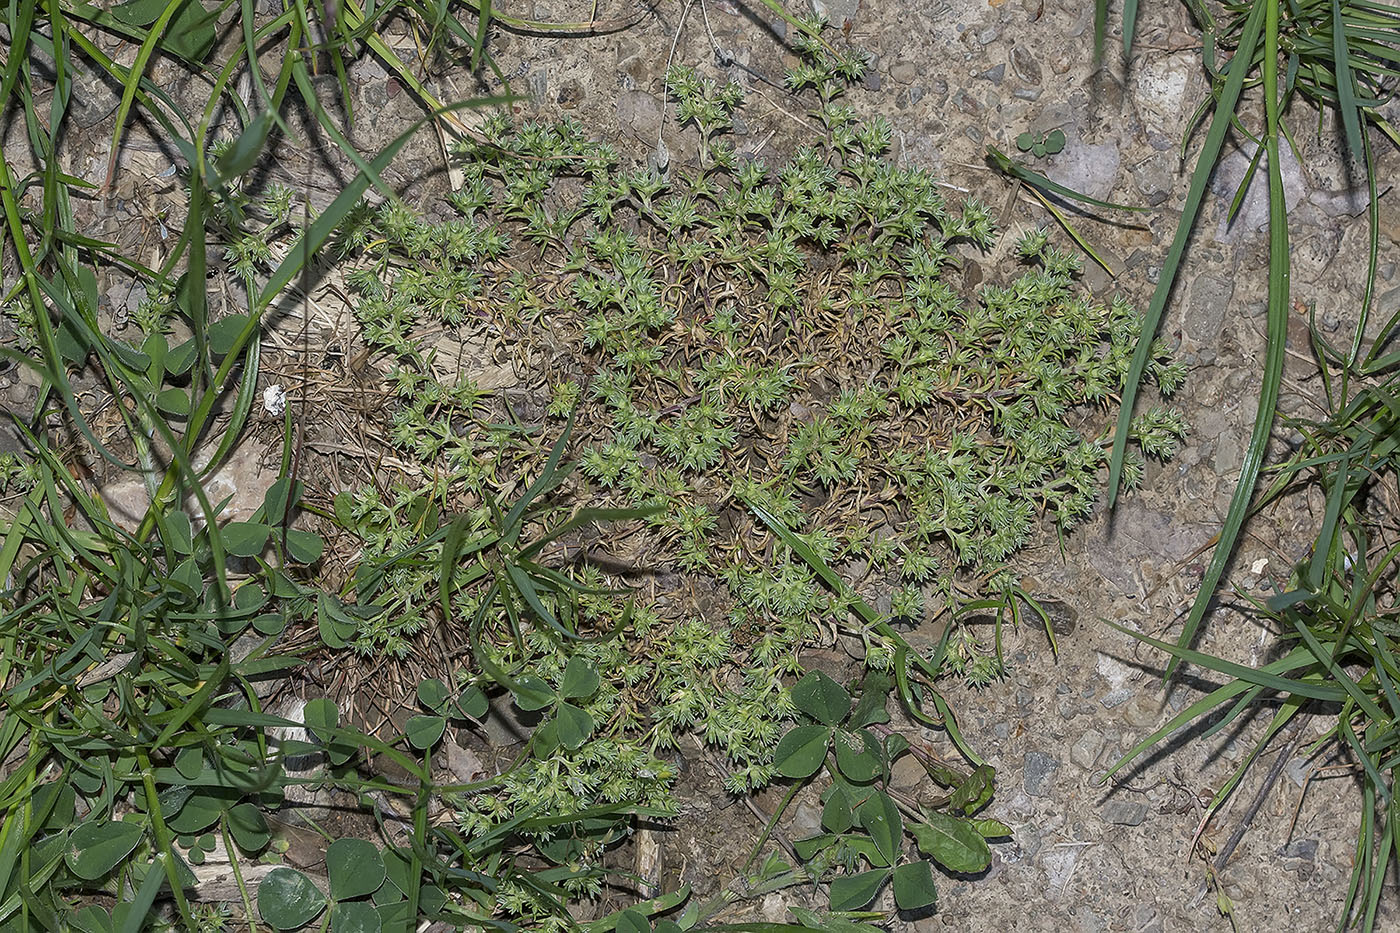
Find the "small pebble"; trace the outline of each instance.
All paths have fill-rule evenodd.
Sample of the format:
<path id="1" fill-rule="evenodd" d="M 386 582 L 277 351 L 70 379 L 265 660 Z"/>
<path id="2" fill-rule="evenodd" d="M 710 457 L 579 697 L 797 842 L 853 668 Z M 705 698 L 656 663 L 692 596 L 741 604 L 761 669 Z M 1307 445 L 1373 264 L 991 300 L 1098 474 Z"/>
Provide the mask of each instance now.
<path id="1" fill-rule="evenodd" d="M 1285 858 L 1293 858 L 1311 861 L 1315 860 L 1319 847 L 1319 840 L 1311 838 L 1291 840 L 1281 851 L 1281 855 Z"/>
<path id="2" fill-rule="evenodd" d="M 1094 767 L 1104 746 L 1104 738 L 1102 734 L 1092 728 L 1083 733 L 1071 748 L 1070 759 L 1076 765 L 1086 770 Z"/>
<path id="3" fill-rule="evenodd" d="M 995 85 L 1000 85 L 1004 78 L 1006 67 L 1003 62 L 985 71 L 978 75 L 979 78 L 990 81 Z"/>
<path id="4" fill-rule="evenodd" d="M 1026 83 L 1033 86 L 1039 85 L 1042 79 L 1042 71 L 1040 65 L 1032 54 L 1020 45 L 1013 47 L 1010 57 L 1013 69 L 1017 76 Z"/>
<path id="5" fill-rule="evenodd" d="M 1129 688 L 1120 688 L 1110 692 L 1099 701 L 1107 709 L 1112 709 L 1131 699 L 1134 694 L 1133 690 Z"/>
<path id="6" fill-rule="evenodd" d="M 1042 752 L 1032 751 L 1026 754 L 1023 776 L 1023 787 L 1030 796 L 1043 797 L 1049 795 L 1054 773 L 1062 766 L 1059 760 Z"/>
<path id="7" fill-rule="evenodd" d="M 1148 808 L 1146 803 L 1123 800 L 1114 800 L 1105 805 L 1103 809 L 1104 820 L 1118 825 L 1137 826 L 1144 822 Z"/>

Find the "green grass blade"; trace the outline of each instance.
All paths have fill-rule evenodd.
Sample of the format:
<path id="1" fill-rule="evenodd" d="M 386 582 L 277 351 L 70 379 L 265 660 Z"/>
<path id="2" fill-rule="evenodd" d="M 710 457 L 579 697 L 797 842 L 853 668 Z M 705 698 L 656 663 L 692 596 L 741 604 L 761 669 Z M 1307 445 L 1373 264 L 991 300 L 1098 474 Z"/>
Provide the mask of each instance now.
<path id="1" fill-rule="evenodd" d="M 143 77 L 151 59 L 158 49 L 166 27 L 169 22 L 189 0 L 170 0 L 156 20 L 151 24 L 123 83 L 123 89 L 116 114 L 108 165 L 108 175 L 102 190 L 109 191 L 113 182 L 123 133 Z"/>
<path id="2" fill-rule="evenodd" d="M 130 903 L 131 908 L 119 933 L 139 933 L 146 924 L 152 907 L 166 877 L 165 866 L 169 865 L 173 873 L 173 866 L 169 862 L 171 852 L 156 855 L 154 860 L 147 868 L 146 874 L 139 889 Z"/>
<path id="3" fill-rule="evenodd" d="M 474 72 L 480 69 L 484 57 L 486 38 L 489 33 L 493 10 L 492 5 L 492 0 L 479 0 L 477 11 L 477 27 L 472 47 L 471 68 Z"/>
<path id="4" fill-rule="evenodd" d="M 1123 467 L 1137 393 L 1151 355 L 1153 342 L 1172 291 L 1185 250 L 1201 208 L 1210 177 L 1217 163 L 1262 31 L 1266 8 L 1273 6 L 1273 0 L 1255 0 L 1245 23 L 1239 49 L 1228 65 L 1227 77 L 1215 105 L 1216 109 L 1202 150 L 1197 160 L 1181 217 L 1142 326 L 1141 334 L 1125 381 L 1110 461 L 1108 488 L 1108 506 L 1113 507 L 1121 483 Z"/>
<path id="5" fill-rule="evenodd" d="M 1179 728 L 1207 714 L 1217 707 L 1253 689 L 1254 685 L 1239 678 L 1220 687 L 1189 705 L 1164 725 L 1129 749 L 1104 775 L 1101 783 L 1130 763 L 1140 755 Z M 1283 657 L 1257 670 L 1275 677 L 1313 665 L 1316 660 L 1304 648 L 1295 648 Z M 1148 637 L 1108 621 L 1109 625 L 1137 639 L 1146 641 Z M 1175 652 L 1180 650 L 1177 646 L 1159 642 L 1148 641 L 1166 652 Z M 1237 704 L 1230 712 L 1230 716 L 1238 716 L 1244 709 Z M 1227 717 L 1226 722 L 1234 721 Z"/>
<path id="6" fill-rule="evenodd" d="M 1265 150 L 1262 144 L 1257 146 L 1254 155 L 1251 159 L 1244 176 L 1235 194 L 1227 213 L 1227 224 L 1232 223 L 1243 205 L 1245 198 L 1252 183 Z"/>
<path id="7" fill-rule="evenodd" d="M 259 309 L 265 309 L 282 290 L 296 278 L 303 262 L 303 255 L 312 255 L 327 241 L 358 202 L 369 186 L 369 177 L 357 175 L 323 212 L 319 214 L 271 275 L 260 291 L 256 304 Z M 428 116 L 422 117 L 392 141 L 377 155 L 366 163 L 377 172 L 382 172 L 407 143 L 422 127 L 441 114 L 471 107 L 490 106 L 508 100 L 504 98 L 479 98 L 441 107 Z M 235 354 L 252 335 L 254 327 L 249 326 L 239 337 L 230 353 Z"/>
<path id="8" fill-rule="evenodd" d="M 1389 718 L 1371 698 L 1362 692 L 1354 680 L 1344 672 L 1333 658 L 1333 652 L 1328 651 L 1319 641 L 1309 626 L 1299 619 L 1293 618 L 1294 626 L 1312 653 L 1325 668 L 1330 676 L 1330 680 L 1341 687 L 1356 705 L 1374 722 L 1387 722 Z"/>
<path id="9" fill-rule="evenodd" d="M 950 708 L 940 694 L 930 688 L 930 695 L 941 720 L 934 719 L 922 711 L 908 679 L 906 664 L 916 666 L 931 682 L 939 676 L 941 664 L 933 664 L 919 653 L 862 598 L 851 589 L 807 543 L 760 503 L 747 500 L 746 505 L 780 541 L 784 543 L 816 573 L 828 587 L 848 602 L 852 610 L 871 627 L 896 645 L 896 678 L 902 702 L 909 713 L 927 724 L 945 729 L 961 753 L 978 767 L 985 762 L 963 738 Z"/>
<path id="10" fill-rule="evenodd" d="M 547 545 L 578 528 L 599 522 L 626 521 L 651 517 L 664 511 L 666 506 L 660 502 L 649 505 L 637 507 L 597 508 L 584 508 L 578 510 L 562 523 L 553 527 L 519 552 L 519 557 L 523 560 L 529 560 Z"/>
<path id="11" fill-rule="evenodd" d="M 1349 461 L 1344 458 L 1338 466 L 1336 471 L 1328 474 L 1332 487 L 1329 493 L 1321 527 L 1315 541 L 1314 550 L 1307 571 L 1307 584 L 1314 591 L 1321 590 L 1326 569 L 1331 563 L 1336 544 L 1337 526 L 1348 489 L 1351 485 L 1352 472 Z"/>
<path id="12" fill-rule="evenodd" d="M 552 447 L 547 461 L 538 477 L 531 483 L 505 516 L 501 530 L 502 540 L 509 544 L 513 544 L 519 539 L 523 515 L 536 498 L 558 485 L 563 478 L 559 467 L 572 432 L 577 406 L 570 413 L 562 432 Z"/>
<path id="13" fill-rule="evenodd" d="M 1331 0 L 1333 56 L 1336 72 L 1335 76 L 1338 108 L 1341 114 L 1349 154 L 1353 161 L 1361 159 L 1363 153 L 1362 134 L 1359 115 L 1361 110 L 1356 98 L 1354 84 L 1351 72 L 1347 24 L 1343 22 L 1341 0 Z"/>
<path id="14" fill-rule="evenodd" d="M 1117 273 L 1098 253 L 1070 222 L 1068 218 L 1056 207 L 1054 203 L 1037 189 L 1032 187 L 1031 192 L 1051 214 L 1059 224 L 1070 236 L 1081 249 L 1088 255 L 1111 277 L 1116 278 Z"/>
<path id="15" fill-rule="evenodd" d="M 1213 599 L 1215 591 L 1234 552 L 1234 545 L 1248 512 L 1276 415 L 1285 357 L 1290 297 L 1288 224 L 1280 160 L 1278 80 L 1277 67 L 1279 12 L 1276 3 L 1264 2 L 1267 23 L 1264 33 L 1264 87 L 1267 128 L 1266 139 L 1269 192 L 1269 263 L 1266 350 L 1259 402 L 1253 429 L 1218 542 L 1180 635 L 1179 645 L 1190 645 Z M 1167 667 L 1166 676 L 1170 677 L 1176 667 L 1176 659 Z"/>
<path id="16" fill-rule="evenodd" d="M 1216 722 L 1201 733 L 1200 738 L 1203 742 L 1222 731 L 1229 725 L 1251 705 L 1255 703 L 1263 692 L 1265 688 L 1256 685 L 1251 687 L 1236 701 L 1235 705 Z"/>
<path id="17" fill-rule="evenodd" d="M 1108 0 L 1095 0 L 1094 27 L 1094 60 L 1096 68 L 1102 63 L 1106 37 Z"/>
<path id="18" fill-rule="evenodd" d="M 1309 675 L 1309 679 L 1294 679 L 1281 676 L 1273 670 L 1273 664 L 1257 668 L 1205 654 L 1198 651 L 1158 640 L 1106 619 L 1106 624 L 1142 642 L 1190 663 L 1245 682 L 1258 685 L 1285 695 L 1290 694 L 1332 702 L 1344 700 L 1347 694 L 1341 687 L 1329 685 L 1316 675 Z M 1294 657 L 1292 652 L 1287 657 Z"/>
<path id="19" fill-rule="evenodd" d="M 1264 733 L 1247 756 L 1234 770 L 1231 775 L 1215 794 L 1205 810 L 1202 822 L 1210 819 L 1213 815 L 1229 798 L 1249 769 L 1263 752 L 1272 738 L 1303 709 L 1308 701 L 1290 698 L 1276 711 Z"/>
<path id="20" fill-rule="evenodd" d="M 1136 212 L 1147 212 L 1150 208 L 1121 204 L 1097 199 L 1056 183 L 1047 177 L 1034 171 L 1003 153 L 994 146 L 987 145 L 987 154 L 999 170 L 1037 189 L 1057 195 L 1074 201 L 1108 209 Z"/>
<path id="21" fill-rule="evenodd" d="M 1363 786 L 1362 801 L 1362 811 L 1359 824 L 1353 858 L 1353 868 L 1340 915 L 1341 919 L 1338 926 L 1339 931 L 1351 925 L 1351 921 L 1357 908 L 1357 896 L 1363 892 L 1364 879 L 1369 878 L 1369 867 L 1374 851 L 1375 805 L 1374 789 L 1367 783 Z"/>

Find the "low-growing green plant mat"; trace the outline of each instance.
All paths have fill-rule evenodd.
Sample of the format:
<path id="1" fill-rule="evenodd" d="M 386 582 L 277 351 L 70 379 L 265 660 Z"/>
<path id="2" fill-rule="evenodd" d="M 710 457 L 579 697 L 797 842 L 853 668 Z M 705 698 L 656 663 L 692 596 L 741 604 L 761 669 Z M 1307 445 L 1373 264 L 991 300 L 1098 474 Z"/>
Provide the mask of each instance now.
<path id="1" fill-rule="evenodd" d="M 389 361 L 388 380 L 399 400 L 390 431 L 395 444 L 436 478 L 425 487 L 339 496 L 336 511 L 362 537 L 361 566 L 393 568 L 351 588 L 361 622 L 338 637 L 363 654 L 407 652 L 426 626 L 445 626 L 449 643 L 468 641 L 477 664 L 455 673 L 481 688 L 509 687 L 519 707 L 555 711 L 530 782 L 462 799 L 457 819 L 472 833 L 508 822 L 526 801 L 556 800 L 561 810 L 588 806 L 600 789 L 563 780 L 618 741 L 660 755 L 694 732 L 729 758 L 731 791 L 745 792 L 794 773 L 780 743 L 795 709 L 785 684 L 801 671 L 804 648 L 840 637 L 895 689 L 914 718 L 943 728 L 974 767 L 982 764 L 933 683 L 946 669 L 985 685 L 1003 671 L 999 650 L 956 622 L 964 615 L 1016 612 L 1019 592 L 1007 562 L 1047 517 L 1062 533 L 1090 514 L 1106 462 L 1105 413 L 1122 384 L 1141 318 L 1123 301 L 1100 305 L 1074 287 L 1079 262 L 1033 229 L 1017 245 L 1023 265 L 1009 282 L 964 296 L 956 273 L 958 244 L 983 250 L 995 237 L 984 207 L 948 204 L 929 174 L 888 162 L 889 125 L 858 122 L 840 93 L 864 68 L 859 53 L 834 58 L 817 42 L 800 40 L 804 57 L 788 84 L 815 92 L 821 136 L 776 167 L 734 150 L 726 135 L 743 93 L 676 67 L 667 76 L 680 119 L 698 132 L 696 151 L 637 168 L 571 123 L 514 125 L 498 116 L 457 153 L 465 183 L 447 198 L 459 218 L 432 224 L 398 203 L 360 209 L 337 236 L 363 337 Z M 495 416 L 492 399 L 444 359 L 442 332 L 502 331 L 497 345 L 524 370 L 543 357 L 547 397 L 515 397 L 514 407 L 570 421 L 579 463 L 565 498 L 613 509 L 649 509 L 647 521 L 571 537 L 563 548 L 521 550 L 515 569 L 465 572 L 451 545 L 479 539 L 499 512 L 492 498 L 513 485 L 520 433 Z M 869 861 L 882 850 L 845 845 L 835 864 L 870 865 L 832 907 L 864 907 L 896 869 Z M 1148 456 L 1169 457 L 1184 429 L 1180 414 L 1161 406 L 1139 416 L 1130 430 Z M 646 603 L 608 590 L 677 573 L 683 584 Z M 922 659 L 895 625 L 943 624 L 944 640 Z M 878 743 L 868 746 L 858 784 L 879 783 L 892 755 Z M 598 676 L 596 692 L 570 697 L 561 684 L 580 659 Z M 1184 370 L 1160 351 L 1151 370 L 1166 394 L 1179 386 Z M 456 539 L 434 531 L 445 511 L 458 513 Z M 975 834 L 974 809 L 948 818 Z M 911 833 L 938 816 L 908 812 Z M 802 743 L 802 762 L 821 761 L 817 745 Z M 960 788 L 968 777 L 944 770 L 941 783 Z M 890 590 L 888 611 L 869 606 Z"/>
<path id="2" fill-rule="evenodd" d="M 609 561 L 705 573 L 723 582 L 737 614 L 711 634 L 759 632 L 765 659 L 778 658 L 820 628 L 846 625 L 846 607 L 829 601 L 806 562 L 788 563 L 747 513 L 758 504 L 798 531 L 821 558 L 861 570 L 868 584 L 898 580 L 891 616 L 912 622 L 934 617 L 1010 585 L 1004 560 L 1028 541 L 1043 513 L 1066 531 L 1090 513 L 1105 458 L 1106 437 L 1096 419 L 1120 387 L 1140 319 L 1124 302 L 1098 305 L 1072 285 L 1079 262 L 1033 230 L 1018 245 L 1026 266 L 1013 282 L 960 296 L 953 244 L 989 245 L 994 232 L 981 205 L 948 206 L 930 176 L 883 161 L 889 130 L 881 121 L 862 126 L 836 98 L 843 79 L 833 63 L 794 71 L 794 86 L 818 85 L 830 138 L 774 169 L 733 152 L 720 138 L 740 100 L 737 86 L 715 87 L 678 68 L 670 75 L 682 119 L 696 121 L 702 142 L 694 165 L 624 170 L 613 147 L 587 140 L 575 125 L 511 127 L 500 119 L 487 122 L 488 142 L 463 152 L 466 184 L 448 198 L 463 219 L 430 225 L 396 204 L 362 212 L 340 239 L 365 338 L 393 359 L 389 378 L 401 400 L 391 432 L 398 445 L 470 495 L 491 488 L 502 432 L 476 417 L 485 394 L 460 379 L 444 385 L 416 332 L 490 320 L 529 348 L 549 339 L 553 395 L 537 403 L 558 419 L 575 411 L 581 472 L 607 501 L 659 508 L 650 528 L 610 542 Z M 1155 407 L 1132 424 L 1134 438 L 1152 456 L 1169 457 L 1184 429 L 1179 413 Z M 1179 386 L 1184 371 L 1161 352 L 1152 370 L 1168 392 Z M 890 656 L 878 639 L 866 644 L 876 660 Z M 370 554 L 386 543 L 371 535 Z"/>

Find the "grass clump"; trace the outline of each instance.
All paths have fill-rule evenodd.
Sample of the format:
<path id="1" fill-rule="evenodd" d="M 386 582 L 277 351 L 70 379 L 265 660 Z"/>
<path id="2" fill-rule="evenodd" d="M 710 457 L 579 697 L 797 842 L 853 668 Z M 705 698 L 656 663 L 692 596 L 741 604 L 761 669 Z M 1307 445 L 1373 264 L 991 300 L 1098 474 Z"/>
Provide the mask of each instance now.
<path id="1" fill-rule="evenodd" d="M 1233 130 L 1245 136 L 1252 160 L 1225 216 L 1232 221 L 1260 174 L 1268 192 L 1266 346 L 1262 361 L 1260 402 L 1238 482 L 1204 578 L 1174 645 L 1128 633 L 1169 653 L 1168 676 L 1183 660 L 1226 676 L 1229 680 L 1137 745 L 1109 773 L 1117 772 L 1182 725 L 1217 715 L 1203 735 L 1210 736 L 1267 708 L 1273 712 L 1256 747 L 1212 801 L 1207 817 L 1215 814 L 1267 746 L 1290 722 L 1300 726 L 1309 712 L 1329 724 L 1307 750 L 1308 756 L 1334 755 L 1359 776 L 1362 802 L 1354 861 L 1339 928 L 1375 929 L 1383 886 L 1400 853 L 1395 807 L 1393 722 L 1400 712 L 1394 681 L 1396 505 L 1388 490 L 1395 476 L 1396 333 L 1400 315 L 1371 327 L 1378 261 L 1380 193 L 1372 130 L 1394 145 L 1400 137 L 1381 109 L 1394 96 L 1393 65 L 1400 51 L 1400 15 L 1393 6 L 1364 0 L 1319 0 L 1290 4 L 1253 0 L 1216 7 L 1192 1 L 1187 6 L 1201 30 L 1211 89 L 1185 132 L 1188 139 L 1199 123 L 1208 128 L 1195 162 L 1181 217 L 1145 319 L 1144 338 L 1156 334 L 1204 203 L 1205 191 Z M 1333 346 L 1314 325 L 1310 343 L 1326 396 L 1322 420 L 1284 419 L 1305 436 L 1298 452 L 1272 467 L 1265 462 L 1280 410 L 1292 297 L 1289 223 L 1281 158 L 1284 146 L 1298 149 L 1290 121 L 1301 115 L 1323 127 L 1327 110 L 1348 174 L 1366 193 L 1369 234 L 1366 271 L 1357 284 L 1355 326 L 1349 346 Z M 1278 594 L 1267 600 L 1247 598 L 1255 613 L 1280 633 L 1282 657 L 1255 670 L 1193 649 L 1249 517 L 1293 491 L 1321 489 L 1326 502 L 1309 557 L 1296 566 Z M 1133 417 L 1136 389 L 1155 351 L 1145 339 L 1136 349 L 1119 414 L 1120 429 Z M 1138 0 L 1128 0 L 1121 13 L 1124 53 L 1132 52 Z M 1102 50 L 1109 4 L 1097 1 L 1096 38 Z M 1122 434 L 1110 465 L 1113 475 L 1126 460 Z M 1207 873 L 1212 882 L 1229 855 L 1226 850 Z M 1217 891 L 1221 911 L 1231 913 L 1229 899 Z"/>
<path id="2" fill-rule="evenodd" d="M 1246 607 L 1281 638 L 1277 659 L 1256 669 L 1129 631 L 1135 637 L 1184 661 L 1227 676 L 1226 683 L 1191 705 L 1137 745 L 1110 769 L 1109 776 L 1124 768 L 1179 727 L 1211 718 L 1206 737 L 1232 727 L 1264 708 L 1272 710 L 1250 754 L 1213 798 L 1205 816 L 1211 817 L 1239 787 L 1241 780 L 1271 743 L 1288 743 L 1279 754 L 1287 756 L 1295 749 L 1314 764 L 1312 774 L 1338 769 L 1355 775 L 1361 804 L 1353 866 L 1339 926 L 1375 929 L 1383 887 L 1400 855 L 1395 804 L 1397 753 L 1395 724 L 1400 715 L 1396 660 L 1400 636 L 1400 609 L 1396 588 L 1400 546 L 1395 487 L 1400 422 L 1395 414 L 1400 380 L 1393 376 L 1366 381 L 1351 398 L 1334 397 L 1329 417 L 1318 422 L 1290 419 L 1305 438 L 1297 454 L 1270 471 L 1272 479 L 1257 509 L 1312 488 L 1327 504 L 1309 553 L 1267 599 L 1243 594 Z M 1303 747 L 1299 726 L 1318 720 L 1323 726 Z M 1228 852 L 1213 866 L 1221 870 Z"/>

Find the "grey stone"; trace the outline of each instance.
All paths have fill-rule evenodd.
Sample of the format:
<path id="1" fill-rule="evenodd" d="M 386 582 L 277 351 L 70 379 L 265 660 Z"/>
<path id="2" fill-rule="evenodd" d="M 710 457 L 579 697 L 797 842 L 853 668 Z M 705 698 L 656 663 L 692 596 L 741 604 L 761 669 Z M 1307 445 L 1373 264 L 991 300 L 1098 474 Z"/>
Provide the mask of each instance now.
<path id="1" fill-rule="evenodd" d="M 356 59 L 354 63 L 349 70 L 350 77 L 357 83 L 367 84 L 384 81 L 388 76 L 388 71 L 378 59 L 372 56 L 364 56 Z"/>
<path id="2" fill-rule="evenodd" d="M 1092 769 L 1096 764 L 1104 746 L 1104 736 L 1096 730 L 1090 729 L 1081 734 L 1072 747 L 1070 753 L 1070 758 L 1073 763 L 1086 770 Z"/>
<path id="3" fill-rule="evenodd" d="M 1103 697 L 1099 702 L 1107 709 L 1112 709 L 1122 704 L 1133 697 L 1135 691 L 1130 688 L 1119 688 L 1110 692 Z"/>
<path id="4" fill-rule="evenodd" d="M 924 783 L 928 776 L 927 772 L 913 755 L 902 755 L 891 767 L 890 787 L 905 792 L 913 792 Z"/>
<path id="5" fill-rule="evenodd" d="M 256 443 L 246 442 L 236 447 L 216 472 L 205 481 L 205 493 L 212 503 L 227 502 L 219 515 L 220 521 L 247 521 L 263 504 L 267 492 L 276 480 L 278 470 L 264 465 Z M 129 530 L 139 525 L 149 508 L 149 495 L 143 482 L 138 479 L 123 479 L 102 488 L 101 494 L 112 517 L 118 525 Z M 196 497 L 192 494 L 185 499 L 184 507 L 197 529 L 204 525 L 204 513 Z M 196 455 L 195 464 L 202 469 L 215 450 L 207 446 Z"/>
<path id="6" fill-rule="evenodd" d="M 1116 183 L 1121 162 L 1121 155 L 1116 141 L 1110 139 L 1095 145 L 1072 139 L 1046 174 L 1052 180 L 1075 191 L 1101 200 L 1109 198 Z"/>
<path id="7" fill-rule="evenodd" d="M 815 13 L 838 28 L 849 22 L 857 22 L 859 0 L 812 0 L 812 8 Z"/>
<path id="8" fill-rule="evenodd" d="M 1163 918 L 1161 912 L 1153 905 L 1141 904 L 1135 909 L 1133 930 L 1137 933 L 1162 933 L 1163 928 Z"/>
<path id="9" fill-rule="evenodd" d="M 803 838 L 813 836 L 822 832 L 821 823 L 821 809 L 804 799 L 794 807 L 792 821 L 792 835 L 796 838 Z"/>
<path id="10" fill-rule="evenodd" d="M 663 109 L 658 97 L 641 90 L 623 91 L 617 98 L 617 115 L 620 126 L 628 129 L 643 139 L 655 139 L 662 121 Z"/>
<path id="11" fill-rule="evenodd" d="M 1148 728 L 1156 726 L 1162 718 L 1162 703 L 1160 698 L 1154 695 L 1143 694 L 1135 697 L 1124 707 L 1123 714 L 1124 719 L 1132 726 L 1140 728 Z"/>
<path id="12" fill-rule="evenodd" d="M 1308 199 L 1330 217 L 1345 217 L 1354 216 L 1366 210 L 1369 197 L 1367 190 L 1361 186 L 1354 188 L 1345 188 L 1338 191 L 1313 191 Z"/>
<path id="13" fill-rule="evenodd" d="M 1019 45 L 1012 49 L 1010 58 L 1014 73 L 1022 80 L 1031 86 L 1038 86 L 1042 79 L 1042 69 L 1035 56 Z"/>
<path id="14" fill-rule="evenodd" d="M 1023 772 L 1023 785 L 1026 792 L 1032 796 L 1043 797 L 1049 794 L 1055 772 L 1061 767 L 1061 761 L 1042 752 L 1032 751 L 1026 754 Z"/>
<path id="15" fill-rule="evenodd" d="M 996 85 L 1000 85 L 1004 78 L 1006 67 L 1003 62 L 985 71 L 978 75 L 979 78 L 990 81 Z"/>
<path id="16" fill-rule="evenodd" d="M 1252 238 L 1267 227 L 1269 208 L 1268 203 L 1267 158 L 1262 158 L 1233 223 L 1227 223 L 1227 212 L 1222 210 L 1216 238 L 1219 243 L 1232 243 Z M 1231 204 L 1249 169 L 1254 150 L 1235 149 L 1224 156 L 1219 162 L 1212 177 L 1211 190 L 1225 206 Z M 1307 195 L 1302 169 L 1291 146 L 1282 146 L 1280 150 L 1280 166 L 1284 187 L 1285 203 L 1291 206 L 1301 203 Z"/>
<path id="17" fill-rule="evenodd" d="M 1319 848 L 1319 840 L 1314 838 L 1304 838 L 1291 841 L 1281 849 L 1280 854 L 1285 858 L 1301 859 L 1307 861 L 1315 861 Z"/>
<path id="18" fill-rule="evenodd" d="M 1075 925 L 1074 929 L 1079 933 L 1099 933 L 1107 929 L 1093 907 L 1088 904 L 1081 904 L 1074 914 Z"/>
<path id="19" fill-rule="evenodd" d="M 331 789 L 317 783 L 292 781 L 285 786 L 284 791 L 287 800 L 307 808 L 307 813 L 317 819 L 328 815 L 333 796 Z M 282 763 L 288 776 L 296 778 L 309 777 L 326 766 L 329 758 L 322 752 L 312 751 L 308 753 L 288 755 Z M 278 751 L 289 743 L 313 743 L 312 737 L 304 725 L 268 727 L 269 744 Z M 273 715 L 293 723 L 304 724 L 307 701 L 301 698 L 290 698 L 271 710 Z"/>
<path id="20" fill-rule="evenodd" d="M 1312 769 L 1312 765 L 1309 759 L 1301 757 L 1296 757 L 1291 759 L 1285 767 L 1285 772 L 1288 777 L 1297 787 L 1302 788 L 1307 781 L 1308 776 Z"/>
<path id="21" fill-rule="evenodd" d="M 1231 475 L 1241 465 L 1243 454 L 1243 442 L 1238 433 L 1233 427 L 1228 427 L 1217 437 L 1213 468 L 1216 473 L 1223 477 Z M 1226 484 L 1233 490 L 1233 479 Z"/>
<path id="22" fill-rule="evenodd" d="M 489 711 L 482 722 L 482 726 L 490 743 L 498 747 L 505 747 L 522 743 L 528 739 L 540 717 L 539 713 L 524 713 L 516 707 L 510 695 L 506 694 L 495 698 L 491 702 Z"/>
<path id="23" fill-rule="evenodd" d="M 486 774 L 484 765 L 479 755 L 472 749 L 460 745 L 456 742 L 450 741 L 445 743 L 447 767 L 455 779 L 462 783 L 469 783 L 480 779 Z"/>
<path id="24" fill-rule="evenodd" d="M 976 117 L 981 115 L 983 109 L 980 103 L 970 94 L 965 91 L 959 91 L 954 99 L 954 103 L 958 110 L 967 115 Z"/>
<path id="25" fill-rule="evenodd" d="M 917 103 L 923 98 L 925 91 L 922 86 L 916 86 L 905 90 L 902 90 L 896 99 L 896 106 L 902 109 Z"/>
<path id="26" fill-rule="evenodd" d="M 1187 337 L 1201 345 L 1214 345 L 1220 340 L 1226 316 L 1230 309 L 1234 294 L 1234 282 L 1222 276 L 1205 273 L 1195 277 L 1188 292 L 1184 325 L 1184 332 Z"/>
<path id="27" fill-rule="evenodd" d="M 1193 78 L 1200 68 L 1199 58 L 1193 53 L 1183 53 L 1148 59 L 1135 63 L 1132 96 L 1138 112 L 1149 128 L 1167 134 L 1174 134 L 1179 125 L 1187 94 Z"/>
<path id="28" fill-rule="evenodd" d="M 1144 822 L 1148 808 L 1146 803 L 1136 801 L 1118 800 L 1112 800 L 1104 806 L 1102 813 L 1105 820 L 1118 825 L 1137 826 Z"/>

